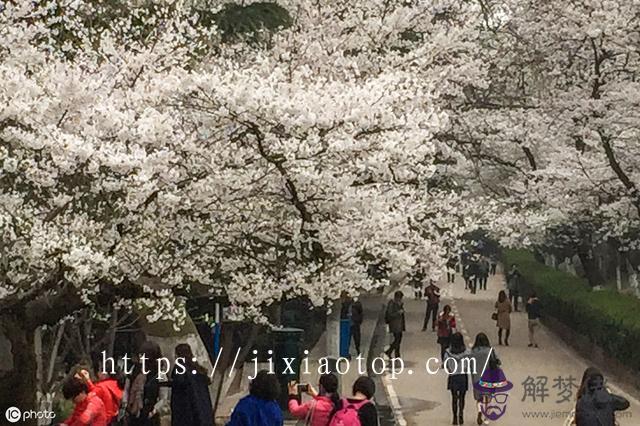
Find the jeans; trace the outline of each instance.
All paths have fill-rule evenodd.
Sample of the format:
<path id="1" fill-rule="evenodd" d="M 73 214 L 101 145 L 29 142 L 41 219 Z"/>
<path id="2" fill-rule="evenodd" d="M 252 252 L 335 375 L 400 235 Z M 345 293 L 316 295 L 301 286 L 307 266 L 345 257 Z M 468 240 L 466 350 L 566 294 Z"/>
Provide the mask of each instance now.
<path id="1" fill-rule="evenodd" d="M 487 288 L 487 284 L 488 278 L 487 276 L 483 276 L 479 278 L 479 286 L 481 290 L 486 290 Z"/>
<path id="2" fill-rule="evenodd" d="M 517 290 L 509 290 L 509 299 L 514 309 L 514 311 L 518 311 L 518 304 L 519 294 Z"/>
<path id="3" fill-rule="evenodd" d="M 361 354 L 360 348 L 361 342 L 361 328 L 360 324 L 352 324 L 351 329 L 351 333 L 357 354 Z"/>
<path id="4" fill-rule="evenodd" d="M 392 352 L 395 352 L 395 356 L 396 358 L 400 358 L 400 346 L 402 339 L 403 332 L 398 332 L 396 333 L 392 333 L 393 335 L 393 340 L 389 348 L 387 349 L 386 353 L 390 358 Z"/>
<path id="5" fill-rule="evenodd" d="M 439 304 L 431 304 L 427 303 L 426 307 L 426 311 L 423 326 L 423 330 L 426 330 L 429 322 L 429 318 L 431 317 L 432 323 L 432 329 L 435 330 L 437 321 L 437 316 L 438 312 Z"/>

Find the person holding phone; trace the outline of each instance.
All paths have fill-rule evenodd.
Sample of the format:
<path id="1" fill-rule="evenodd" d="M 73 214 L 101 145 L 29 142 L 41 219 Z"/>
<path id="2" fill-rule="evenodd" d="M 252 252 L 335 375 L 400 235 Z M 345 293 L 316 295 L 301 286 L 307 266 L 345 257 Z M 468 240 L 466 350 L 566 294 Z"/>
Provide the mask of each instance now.
<path id="1" fill-rule="evenodd" d="M 299 384 L 294 381 L 290 382 L 288 387 L 289 395 L 288 407 L 291 414 L 298 419 L 305 421 L 305 426 L 324 426 L 328 425 L 331 416 L 340 401 L 338 390 L 338 379 L 336 375 L 332 373 L 321 375 L 318 386 L 318 391 L 309 384 Z M 300 399 L 303 392 L 312 397 L 309 401 L 302 403 Z"/>

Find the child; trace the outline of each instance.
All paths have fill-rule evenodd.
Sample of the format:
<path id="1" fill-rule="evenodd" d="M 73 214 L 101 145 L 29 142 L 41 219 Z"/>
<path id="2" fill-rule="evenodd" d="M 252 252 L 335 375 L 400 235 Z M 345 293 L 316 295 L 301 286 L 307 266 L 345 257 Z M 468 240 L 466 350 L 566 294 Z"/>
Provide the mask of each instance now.
<path id="1" fill-rule="evenodd" d="M 63 386 L 62 390 L 64 398 L 73 401 L 75 405 L 74 410 L 71 416 L 60 425 L 63 426 L 83 426 L 87 425 L 96 426 L 107 426 L 107 419 L 105 411 L 105 407 L 101 399 L 97 396 L 95 392 L 90 392 L 87 384 L 80 378 L 75 376 L 66 380 Z"/>

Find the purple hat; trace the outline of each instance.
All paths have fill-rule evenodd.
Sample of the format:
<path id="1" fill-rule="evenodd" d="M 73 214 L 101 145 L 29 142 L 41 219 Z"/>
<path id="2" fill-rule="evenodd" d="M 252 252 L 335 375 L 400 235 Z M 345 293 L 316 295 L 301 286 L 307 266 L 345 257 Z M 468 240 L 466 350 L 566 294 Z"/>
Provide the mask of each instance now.
<path id="1" fill-rule="evenodd" d="M 513 384 L 507 380 L 503 371 L 499 368 L 495 369 L 486 369 L 478 383 L 474 383 L 474 388 L 482 393 L 499 393 L 506 392 L 513 388 Z"/>

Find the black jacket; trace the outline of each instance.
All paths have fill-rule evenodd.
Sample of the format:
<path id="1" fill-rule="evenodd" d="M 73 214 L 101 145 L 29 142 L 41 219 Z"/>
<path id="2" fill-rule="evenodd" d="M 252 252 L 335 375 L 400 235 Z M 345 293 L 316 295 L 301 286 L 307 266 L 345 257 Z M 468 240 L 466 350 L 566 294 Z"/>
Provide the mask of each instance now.
<path id="1" fill-rule="evenodd" d="M 363 321 L 363 307 L 360 301 L 347 301 L 342 303 L 341 310 L 340 319 L 351 319 L 352 325 L 360 325 Z"/>
<path id="2" fill-rule="evenodd" d="M 213 424 L 213 414 L 208 386 L 209 382 L 207 376 L 201 373 L 193 374 L 190 368 L 183 374 L 178 374 L 174 368 L 171 378 L 171 404 L 172 424 L 184 426 L 209 426 Z"/>
<path id="3" fill-rule="evenodd" d="M 539 319 L 542 317 L 542 307 L 540 302 L 539 299 L 535 298 L 526 304 L 526 311 L 528 315 L 528 319 L 532 320 Z"/>
<path id="4" fill-rule="evenodd" d="M 385 316 L 385 320 L 389 327 L 389 331 L 392 333 L 400 333 L 406 330 L 405 316 L 404 311 L 404 307 L 402 302 L 396 302 L 395 300 L 391 300 L 388 304 L 386 309 Z"/>
<path id="5" fill-rule="evenodd" d="M 625 410 L 630 406 L 629 401 L 622 397 L 612 394 L 605 388 L 602 379 L 590 386 L 587 391 L 578 401 L 576 405 L 576 426 L 615 426 L 615 411 Z"/>

